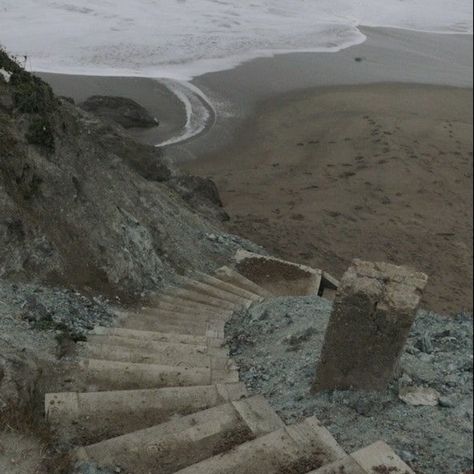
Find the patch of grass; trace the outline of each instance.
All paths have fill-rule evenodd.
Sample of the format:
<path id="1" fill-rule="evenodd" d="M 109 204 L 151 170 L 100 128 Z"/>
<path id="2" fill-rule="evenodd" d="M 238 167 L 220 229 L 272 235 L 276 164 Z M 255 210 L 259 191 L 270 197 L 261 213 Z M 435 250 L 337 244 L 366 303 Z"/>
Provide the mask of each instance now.
<path id="1" fill-rule="evenodd" d="M 48 118 L 40 116 L 33 119 L 30 124 L 27 131 L 26 136 L 28 143 L 35 145 L 41 146 L 45 148 L 50 151 L 54 151 L 55 147 L 55 140 L 52 126 Z"/>
<path id="2" fill-rule="evenodd" d="M 49 151 L 54 151 L 55 147 L 54 129 L 53 125 L 54 121 L 54 115 L 58 107 L 59 102 L 55 97 L 51 87 L 39 78 L 26 71 L 13 59 L 3 50 L 0 47 L 0 68 L 3 68 L 12 74 L 8 86 L 13 99 L 15 110 L 20 113 L 34 115 L 26 134 L 27 141 L 31 144 L 40 146 Z"/>
<path id="3" fill-rule="evenodd" d="M 2 68 L 9 72 L 14 73 L 19 72 L 23 69 L 22 68 L 15 60 L 11 58 L 5 50 L 5 49 L 0 46 L 0 68 Z"/>
<path id="4" fill-rule="evenodd" d="M 57 104 L 50 86 L 45 83 L 40 79 L 24 71 L 13 73 L 9 82 L 13 88 L 13 94 L 15 106 L 19 112 L 26 113 L 35 113 L 44 114 L 54 110 Z"/>

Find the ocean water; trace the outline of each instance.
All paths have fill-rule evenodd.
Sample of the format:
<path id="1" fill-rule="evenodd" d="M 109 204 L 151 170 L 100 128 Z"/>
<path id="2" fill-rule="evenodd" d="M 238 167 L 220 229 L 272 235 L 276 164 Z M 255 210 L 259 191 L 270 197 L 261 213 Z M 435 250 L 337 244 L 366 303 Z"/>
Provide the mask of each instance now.
<path id="1" fill-rule="evenodd" d="M 0 43 L 13 53 L 28 56 L 28 66 L 37 71 L 107 75 L 143 76 L 185 81 L 203 73 L 227 69 L 249 59 L 294 51 L 332 52 L 363 42 L 365 38 L 358 26 L 385 26 L 441 33 L 473 33 L 472 0 L 0 0 Z"/>
<path id="2" fill-rule="evenodd" d="M 193 85 L 190 80 L 205 73 L 229 69 L 251 59 L 291 52 L 334 52 L 364 42 L 366 38 L 359 26 L 388 27 L 451 34 L 473 34 L 473 0 L 0 0 L 0 45 L 20 58 L 27 57 L 24 64 L 29 70 L 70 74 L 149 77 L 158 79 L 180 98 L 186 114 L 186 124 L 178 135 L 156 145 L 167 146 L 180 143 L 198 135 L 208 128 L 225 110 Z"/>

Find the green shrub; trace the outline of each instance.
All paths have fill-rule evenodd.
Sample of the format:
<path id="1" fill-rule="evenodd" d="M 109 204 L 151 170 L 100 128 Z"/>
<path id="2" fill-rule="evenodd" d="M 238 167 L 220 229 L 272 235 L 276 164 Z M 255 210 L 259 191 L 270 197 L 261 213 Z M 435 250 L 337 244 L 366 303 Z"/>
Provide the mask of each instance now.
<path id="1" fill-rule="evenodd" d="M 32 144 L 44 147 L 50 151 L 54 151 L 55 147 L 55 141 L 54 137 L 53 130 L 49 121 L 43 117 L 40 117 L 33 119 L 29 126 L 26 134 L 26 138 L 29 143 Z"/>
<path id="2" fill-rule="evenodd" d="M 13 74 L 10 82 L 13 87 L 13 95 L 16 107 L 20 112 L 27 113 L 46 113 L 53 110 L 55 106 L 55 101 L 54 96 L 49 86 L 38 78 L 23 71 L 22 72 Z"/>
<path id="3" fill-rule="evenodd" d="M 13 73 L 20 72 L 22 69 L 20 65 L 10 57 L 4 49 L 0 46 L 0 68 L 2 68 L 9 72 Z"/>
<path id="4" fill-rule="evenodd" d="M 50 86 L 39 78 L 26 71 L 0 47 L 0 68 L 4 69 L 12 74 L 9 83 L 12 88 L 13 96 L 17 110 L 24 113 L 40 113 L 42 114 L 53 111 L 57 105 L 57 101 Z"/>

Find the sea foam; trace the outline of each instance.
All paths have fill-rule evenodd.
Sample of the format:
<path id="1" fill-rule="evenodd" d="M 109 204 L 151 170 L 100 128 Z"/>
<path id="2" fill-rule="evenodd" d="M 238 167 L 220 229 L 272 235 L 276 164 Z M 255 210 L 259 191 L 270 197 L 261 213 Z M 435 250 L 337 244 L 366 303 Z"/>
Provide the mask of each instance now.
<path id="1" fill-rule="evenodd" d="M 473 9 L 471 0 L 346 0 L 73 0 L 0 0 L 0 43 L 16 54 L 28 56 L 32 70 L 97 75 L 123 75 L 188 80 L 207 72 L 229 69 L 244 61 L 285 52 L 302 51 L 326 52 L 336 51 L 363 42 L 366 37 L 359 31 L 359 26 L 383 26 L 442 33 L 473 33 L 472 19 Z"/>

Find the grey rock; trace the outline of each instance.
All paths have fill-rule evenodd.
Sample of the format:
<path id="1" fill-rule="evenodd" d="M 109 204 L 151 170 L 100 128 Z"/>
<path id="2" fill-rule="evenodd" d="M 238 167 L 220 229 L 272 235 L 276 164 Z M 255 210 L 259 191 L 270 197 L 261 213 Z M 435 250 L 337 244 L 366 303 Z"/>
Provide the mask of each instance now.
<path id="1" fill-rule="evenodd" d="M 25 300 L 23 318 L 31 322 L 42 322 L 51 321 L 51 315 L 44 305 L 40 303 L 37 297 L 33 295 L 28 295 Z"/>
<path id="2" fill-rule="evenodd" d="M 369 416 L 373 413 L 374 413 L 373 405 L 370 400 L 359 399 L 353 406 L 354 410 L 360 415 L 365 416 Z"/>
<path id="3" fill-rule="evenodd" d="M 420 353 L 418 357 L 422 362 L 431 363 L 433 360 L 433 355 L 425 353 Z"/>
<path id="4" fill-rule="evenodd" d="M 421 351 L 427 354 L 431 354 L 433 351 L 433 344 L 430 336 L 429 333 L 425 333 L 422 337 L 419 342 L 418 347 Z"/>
<path id="5" fill-rule="evenodd" d="M 457 405 L 455 401 L 452 397 L 448 397 L 442 396 L 439 400 L 439 405 L 444 408 L 455 408 Z"/>
<path id="6" fill-rule="evenodd" d="M 412 452 L 405 450 L 399 452 L 399 454 L 401 459 L 406 462 L 412 462 L 416 460 L 416 456 Z"/>

